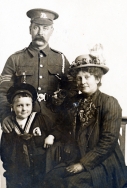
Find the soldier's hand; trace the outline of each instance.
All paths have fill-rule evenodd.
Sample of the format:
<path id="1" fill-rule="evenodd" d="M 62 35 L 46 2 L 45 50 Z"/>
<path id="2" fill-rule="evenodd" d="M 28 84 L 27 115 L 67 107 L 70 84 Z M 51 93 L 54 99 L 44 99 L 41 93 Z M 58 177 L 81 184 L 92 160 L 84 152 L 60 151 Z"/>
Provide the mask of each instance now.
<path id="1" fill-rule="evenodd" d="M 64 99 L 61 99 L 59 98 L 55 95 L 53 95 L 52 98 L 52 104 L 56 106 L 59 106 L 63 103 Z"/>
<path id="2" fill-rule="evenodd" d="M 57 90 L 59 91 L 54 92 L 54 95 L 52 97 L 52 103 L 57 106 L 61 105 L 63 102 L 66 96 L 66 91 L 61 89 Z"/>
<path id="3" fill-rule="evenodd" d="M 54 136 L 53 135 L 49 135 L 49 136 L 45 138 L 44 147 L 45 148 L 49 148 L 52 144 L 53 146 L 54 140 Z"/>
<path id="4" fill-rule="evenodd" d="M 74 79 L 71 75 L 67 74 L 68 81 L 74 81 Z"/>
<path id="5" fill-rule="evenodd" d="M 12 132 L 13 127 L 13 123 L 11 117 L 9 116 L 5 118 L 2 122 L 2 129 L 5 133 L 9 133 Z"/>

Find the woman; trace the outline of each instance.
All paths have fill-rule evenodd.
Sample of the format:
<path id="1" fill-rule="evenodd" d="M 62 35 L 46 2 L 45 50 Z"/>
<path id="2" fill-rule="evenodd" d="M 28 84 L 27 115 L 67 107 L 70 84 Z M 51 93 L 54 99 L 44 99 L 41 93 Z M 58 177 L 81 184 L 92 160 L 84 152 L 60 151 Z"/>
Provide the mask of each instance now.
<path id="1" fill-rule="evenodd" d="M 106 74 L 109 69 L 105 65 L 105 61 L 101 53 L 97 56 L 98 47 L 92 50 L 90 54 L 78 56 L 75 60 L 71 65 L 69 72 L 72 77 L 76 80 L 78 89 L 80 94 L 76 96 L 70 101 L 65 100 L 64 107 L 63 111 L 67 109 L 69 122 L 72 122 L 68 133 L 70 133 L 70 139 L 67 139 L 66 146 L 72 146 L 72 136 L 75 141 L 76 147 L 75 151 L 70 149 L 73 147 L 69 147 L 68 153 L 72 156 L 76 153 L 78 154 L 74 160 L 67 166 L 68 163 L 61 164 L 48 174 L 45 181 L 45 187 L 52 187 L 56 185 L 56 187 L 77 188 L 122 188 L 127 186 L 125 186 L 127 179 L 127 173 L 125 165 L 123 156 L 118 143 L 119 132 L 121 123 L 121 108 L 117 100 L 113 97 L 103 93 L 98 89 L 101 84 L 102 75 Z M 66 125 L 64 124 L 59 131 L 60 134 L 66 137 Z M 57 138 L 58 133 L 53 135 Z M 46 181 L 47 179 L 50 180 L 48 184 Z M 62 125 L 62 122 L 66 122 L 62 120 L 60 124 Z"/>

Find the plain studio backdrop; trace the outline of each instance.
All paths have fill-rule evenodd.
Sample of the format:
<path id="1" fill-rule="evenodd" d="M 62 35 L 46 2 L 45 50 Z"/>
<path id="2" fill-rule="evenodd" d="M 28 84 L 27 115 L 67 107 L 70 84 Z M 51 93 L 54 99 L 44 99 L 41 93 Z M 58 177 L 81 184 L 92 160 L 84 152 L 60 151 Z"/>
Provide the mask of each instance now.
<path id="1" fill-rule="evenodd" d="M 123 116 L 127 116 L 127 49 L 127 0 L 0 0 L 0 43 L 1 47 L 0 52 L 0 74 L 8 57 L 15 52 L 20 50 L 28 46 L 31 41 L 31 37 L 29 31 L 30 19 L 26 16 L 26 12 L 31 9 L 36 8 L 42 8 L 49 9 L 55 11 L 59 14 L 59 18 L 54 21 L 54 31 L 49 42 L 51 47 L 64 53 L 70 62 L 71 64 L 77 56 L 88 52 L 88 48 L 97 43 L 101 43 L 104 48 L 104 54 L 106 59 L 106 63 L 110 70 L 103 78 L 102 82 L 101 91 L 113 96 L 117 98 L 123 110 Z M 1 186 L 4 188 L 4 185 Z"/>

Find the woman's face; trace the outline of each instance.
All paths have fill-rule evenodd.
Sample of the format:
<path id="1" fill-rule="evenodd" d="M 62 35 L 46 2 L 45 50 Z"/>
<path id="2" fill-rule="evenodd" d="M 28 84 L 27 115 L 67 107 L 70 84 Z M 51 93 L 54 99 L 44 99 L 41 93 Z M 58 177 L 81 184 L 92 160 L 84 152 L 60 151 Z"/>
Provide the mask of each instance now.
<path id="1" fill-rule="evenodd" d="M 80 91 L 85 94 L 90 95 L 94 93 L 97 89 L 97 84 L 99 83 L 100 79 L 96 79 L 95 76 L 90 74 L 90 73 L 83 71 L 79 71 L 76 77 L 76 80 L 79 91 Z"/>

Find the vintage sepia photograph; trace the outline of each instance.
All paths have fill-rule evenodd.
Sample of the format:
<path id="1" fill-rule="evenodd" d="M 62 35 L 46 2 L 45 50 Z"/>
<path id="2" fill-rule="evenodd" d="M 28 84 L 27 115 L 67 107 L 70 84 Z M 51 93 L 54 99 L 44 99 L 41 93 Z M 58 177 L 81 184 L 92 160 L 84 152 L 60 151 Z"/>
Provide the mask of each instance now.
<path id="1" fill-rule="evenodd" d="M 17 0 L 0 0 L 0 41 L 1 45 L 0 56 L 0 134 L 0 188 L 109 188 L 127 188 L 127 98 L 127 0 L 121 0 L 45 0 Z"/>

